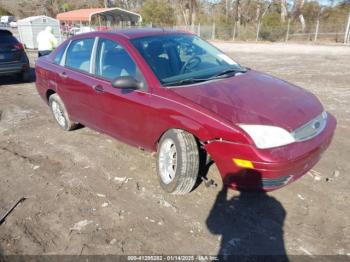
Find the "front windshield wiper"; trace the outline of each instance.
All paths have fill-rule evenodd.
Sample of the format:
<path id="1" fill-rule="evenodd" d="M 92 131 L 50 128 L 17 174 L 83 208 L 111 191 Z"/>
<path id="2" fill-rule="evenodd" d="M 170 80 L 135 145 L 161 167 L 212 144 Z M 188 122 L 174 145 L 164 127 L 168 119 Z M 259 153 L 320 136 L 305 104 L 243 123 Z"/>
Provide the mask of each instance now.
<path id="1" fill-rule="evenodd" d="M 231 75 L 231 73 L 243 73 L 247 72 L 247 69 L 241 68 L 243 69 L 235 69 L 229 68 L 231 69 L 226 69 L 208 78 L 189 78 L 181 80 L 174 81 L 172 82 L 164 83 L 164 86 L 178 86 L 183 85 L 196 83 L 208 81 L 218 79 L 227 77 Z"/>
<path id="2" fill-rule="evenodd" d="M 209 80 L 218 78 L 224 76 L 230 75 L 232 73 L 246 73 L 247 71 L 247 69 L 243 68 L 239 69 L 235 69 L 231 68 L 230 69 L 226 69 L 216 74 L 208 79 Z"/>
<path id="3" fill-rule="evenodd" d="M 174 86 L 190 84 L 206 81 L 208 80 L 206 79 L 199 79 L 193 78 L 189 78 L 187 79 L 179 80 L 171 82 L 165 83 L 164 82 L 164 86 Z"/>

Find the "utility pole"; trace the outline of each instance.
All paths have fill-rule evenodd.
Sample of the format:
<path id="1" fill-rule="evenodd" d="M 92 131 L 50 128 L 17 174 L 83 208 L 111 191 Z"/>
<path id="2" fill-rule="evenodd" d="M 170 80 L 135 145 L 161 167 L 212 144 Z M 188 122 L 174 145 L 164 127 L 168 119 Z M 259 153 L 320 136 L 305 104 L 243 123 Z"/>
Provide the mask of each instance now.
<path id="1" fill-rule="evenodd" d="M 228 19 L 228 12 L 229 14 L 228 10 L 229 8 L 228 4 L 228 0 L 226 0 L 225 10 L 226 20 Z"/>
<path id="2" fill-rule="evenodd" d="M 261 26 L 260 19 L 258 22 L 256 36 L 256 42 L 258 42 L 259 38 L 260 28 L 260 24 Z"/>
<path id="3" fill-rule="evenodd" d="M 325 8 L 326 7 L 322 6 L 318 15 L 317 20 L 316 28 L 315 33 L 314 40 L 316 43 L 318 36 L 319 32 L 320 20 L 321 17 Z"/>
<path id="4" fill-rule="evenodd" d="M 290 22 L 291 20 L 289 17 L 288 20 L 287 29 L 285 41 L 286 43 L 289 39 L 290 26 Z"/>
<path id="5" fill-rule="evenodd" d="M 320 22 L 318 17 L 317 21 L 315 33 L 314 40 L 316 43 L 318 36 L 319 30 L 319 26 Z"/>
<path id="6" fill-rule="evenodd" d="M 235 22 L 233 30 L 233 36 L 232 40 L 234 41 L 236 36 L 236 32 L 237 22 Z"/>
<path id="7" fill-rule="evenodd" d="M 215 38 L 215 32 L 216 34 L 215 30 L 216 32 L 216 28 L 215 21 L 212 26 L 212 37 L 211 37 L 213 41 Z"/>
<path id="8" fill-rule="evenodd" d="M 347 24 L 347 26 L 345 31 L 344 40 L 344 44 L 348 43 L 350 38 L 350 11 L 349 13 Z"/>

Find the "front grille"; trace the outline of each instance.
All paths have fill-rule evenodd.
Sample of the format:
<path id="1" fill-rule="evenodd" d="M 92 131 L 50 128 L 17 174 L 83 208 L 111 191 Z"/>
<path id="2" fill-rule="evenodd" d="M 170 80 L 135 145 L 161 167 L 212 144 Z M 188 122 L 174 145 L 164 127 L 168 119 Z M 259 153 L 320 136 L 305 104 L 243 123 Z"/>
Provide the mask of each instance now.
<path id="1" fill-rule="evenodd" d="M 325 128 L 327 124 L 327 113 L 323 112 L 315 118 L 310 121 L 302 126 L 298 128 L 291 133 L 293 137 L 294 137 L 296 141 L 303 141 L 308 140 L 316 136 L 322 132 Z"/>
<path id="2" fill-rule="evenodd" d="M 283 177 L 273 178 L 263 178 L 262 180 L 262 184 L 264 188 L 275 187 L 283 186 L 287 184 L 291 178 L 293 176 L 281 176 Z"/>

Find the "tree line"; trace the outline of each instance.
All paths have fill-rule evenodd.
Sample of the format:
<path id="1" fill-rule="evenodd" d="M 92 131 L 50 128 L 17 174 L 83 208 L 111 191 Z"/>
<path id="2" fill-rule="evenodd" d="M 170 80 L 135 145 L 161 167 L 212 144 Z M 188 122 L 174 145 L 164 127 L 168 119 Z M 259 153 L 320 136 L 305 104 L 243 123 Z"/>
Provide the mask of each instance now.
<path id="1" fill-rule="evenodd" d="M 350 11 L 350 0 L 244 0 L 76 0 L 72 1 L 64 0 L 0 0 L 0 12 L 12 13 L 19 17 L 24 17 L 45 14 L 55 17 L 57 13 L 82 8 L 105 7 L 118 7 L 141 13 L 145 25 L 168 27 L 179 25 L 189 26 L 194 25 L 210 25 L 215 24 L 218 29 L 236 30 L 243 32 L 244 28 L 253 27 L 261 27 L 262 36 L 269 33 L 271 27 L 276 35 L 283 35 L 288 23 L 301 32 L 306 32 L 308 29 L 308 25 L 315 25 L 317 21 L 321 19 L 329 25 L 337 26 L 339 23 L 339 31 L 344 26 L 347 15 Z"/>

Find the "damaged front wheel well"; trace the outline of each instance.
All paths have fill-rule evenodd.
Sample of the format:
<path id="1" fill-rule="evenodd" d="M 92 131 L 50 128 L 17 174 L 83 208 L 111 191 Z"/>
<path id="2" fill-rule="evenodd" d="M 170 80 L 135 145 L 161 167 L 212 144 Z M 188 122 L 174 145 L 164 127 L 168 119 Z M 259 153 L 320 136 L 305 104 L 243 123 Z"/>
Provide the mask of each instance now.
<path id="1" fill-rule="evenodd" d="M 47 102 L 48 104 L 50 96 L 56 93 L 54 90 L 50 89 L 49 88 L 46 92 L 46 96 Z"/>
<path id="2" fill-rule="evenodd" d="M 157 146 L 161 139 L 164 135 L 166 133 L 171 130 L 176 130 L 180 131 L 185 132 L 192 135 L 195 139 L 197 141 L 197 145 L 200 150 L 202 150 L 202 148 L 205 152 L 206 151 L 204 147 L 204 146 L 207 142 L 208 141 L 203 141 L 198 138 L 197 136 L 190 132 L 186 130 L 179 128 L 173 128 L 169 129 L 163 132 L 158 138 L 156 142 L 156 149 L 157 147 Z"/>

